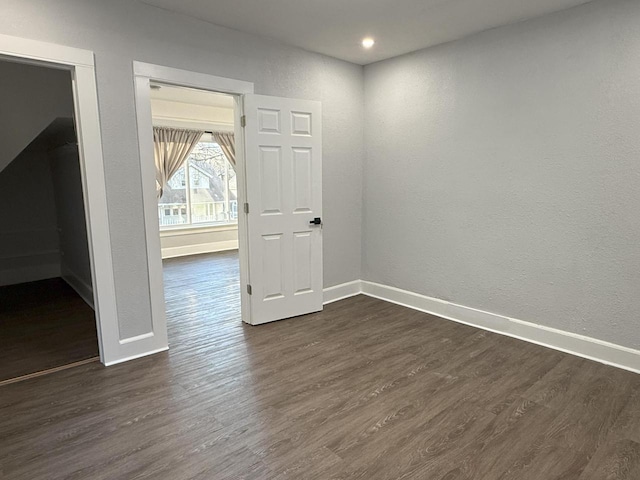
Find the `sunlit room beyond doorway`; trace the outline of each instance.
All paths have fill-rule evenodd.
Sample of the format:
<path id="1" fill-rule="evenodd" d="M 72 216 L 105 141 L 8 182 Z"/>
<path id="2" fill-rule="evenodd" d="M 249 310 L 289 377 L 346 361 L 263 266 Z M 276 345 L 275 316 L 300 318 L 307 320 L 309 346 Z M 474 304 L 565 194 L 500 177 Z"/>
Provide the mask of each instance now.
<path id="1" fill-rule="evenodd" d="M 232 96 L 205 91 L 151 83 L 151 105 L 154 135 L 154 159 L 156 171 L 156 188 L 168 332 L 172 349 L 180 349 L 204 339 L 211 341 L 228 327 L 241 328 L 240 281 L 238 250 L 238 184 L 235 168 L 234 101 Z"/>

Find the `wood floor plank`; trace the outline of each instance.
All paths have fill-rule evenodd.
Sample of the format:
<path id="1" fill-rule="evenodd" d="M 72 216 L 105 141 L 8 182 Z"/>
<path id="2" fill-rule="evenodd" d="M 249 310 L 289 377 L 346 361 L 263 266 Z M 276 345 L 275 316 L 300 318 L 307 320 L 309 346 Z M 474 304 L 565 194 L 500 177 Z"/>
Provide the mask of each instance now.
<path id="1" fill-rule="evenodd" d="M 612 428 L 611 434 L 619 438 L 632 440 L 640 444 L 640 387 L 636 387 L 631 395 L 629 395 L 626 403 Z"/>
<path id="2" fill-rule="evenodd" d="M 0 287 L 0 382 L 49 370 L 93 358 L 99 356 L 96 324 L 94 312 L 70 286 L 61 277 L 40 281 Z"/>
<path id="3" fill-rule="evenodd" d="M 534 402 L 544 405 L 557 412 L 554 422 L 548 426 L 544 432 L 540 432 L 546 442 L 565 448 L 581 451 L 590 457 L 610 435 L 624 408 L 633 397 L 638 385 L 638 376 L 621 370 L 595 364 L 582 359 L 567 357 L 528 391 L 525 396 Z"/>
<path id="4" fill-rule="evenodd" d="M 582 452 L 550 444 L 542 439 L 537 437 L 528 448 L 521 452 L 517 459 L 503 474 L 499 476 L 497 480 L 552 480 L 577 479 L 585 467 L 590 458 Z"/>
<path id="5" fill-rule="evenodd" d="M 170 351 L 107 368 L 93 363 L 0 387 L 0 479 L 155 479 L 164 480 L 281 479 L 586 480 L 638 478 L 640 422 L 640 376 L 360 295 L 328 305 L 320 313 L 255 327 L 240 322 L 240 289 L 236 251 L 164 261 Z"/>
<path id="6" fill-rule="evenodd" d="M 578 480 L 635 480 L 640 478 L 640 444 L 630 440 L 620 440 L 620 441 L 608 443 L 602 446 L 590 461 L 587 467 Z"/>

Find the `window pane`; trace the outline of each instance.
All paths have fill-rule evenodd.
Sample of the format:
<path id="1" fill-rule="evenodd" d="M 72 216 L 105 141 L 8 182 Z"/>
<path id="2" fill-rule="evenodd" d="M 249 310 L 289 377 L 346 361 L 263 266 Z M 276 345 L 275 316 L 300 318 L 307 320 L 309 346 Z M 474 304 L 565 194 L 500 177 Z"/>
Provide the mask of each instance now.
<path id="1" fill-rule="evenodd" d="M 158 203 L 159 222 L 161 227 L 177 225 L 184 225 L 188 223 L 187 212 L 186 183 L 185 168 L 181 167 L 169 181 L 163 192 L 163 194 Z"/>
<path id="2" fill-rule="evenodd" d="M 191 220 L 192 224 L 215 223 L 225 223 L 237 221 L 237 206 L 234 212 L 233 207 L 236 202 L 235 173 L 223 153 L 218 144 L 211 142 L 200 142 L 194 150 L 189 159 L 189 174 L 191 209 Z M 231 182 L 235 183 L 233 190 L 229 187 Z"/>
<path id="3" fill-rule="evenodd" d="M 236 223 L 238 218 L 237 209 L 237 184 L 235 171 L 224 155 L 219 145 L 213 142 L 202 141 L 198 143 L 187 161 L 187 166 L 180 168 L 169 181 L 158 204 L 158 211 L 161 227 L 167 227 L 183 225 L 198 225 L 222 223 Z"/>
<path id="4" fill-rule="evenodd" d="M 229 175 L 228 177 L 229 199 L 229 212 L 230 220 L 237 223 L 237 186 L 236 173 L 234 167 L 227 161 Z"/>

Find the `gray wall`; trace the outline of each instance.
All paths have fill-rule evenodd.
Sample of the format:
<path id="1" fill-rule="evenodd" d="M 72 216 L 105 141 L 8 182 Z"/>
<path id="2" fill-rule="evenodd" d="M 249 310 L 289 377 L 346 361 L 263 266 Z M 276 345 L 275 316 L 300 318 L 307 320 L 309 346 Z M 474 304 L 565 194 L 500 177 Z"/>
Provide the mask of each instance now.
<path id="1" fill-rule="evenodd" d="M 88 301 L 92 300 L 92 285 L 91 270 L 86 223 L 78 148 L 76 144 L 69 144 L 64 146 L 60 146 L 49 152 L 51 171 L 51 177 L 54 193 L 59 237 L 61 272 L 63 277 L 73 286 L 83 292 L 84 296 Z"/>
<path id="2" fill-rule="evenodd" d="M 59 246 L 54 195 L 49 160 L 44 147 L 31 143 L 56 117 L 71 117 L 73 112 L 70 72 L 0 61 L 0 210 L 2 214 L 2 226 L 0 230 L 0 285 L 4 285 L 60 276 Z"/>
<path id="3" fill-rule="evenodd" d="M 0 230 L 0 286 L 60 276 L 59 245 L 54 195 L 49 160 L 45 152 L 27 150 L 22 153 L 0 173 L 0 210 L 2 214 L 2 226 Z"/>
<path id="4" fill-rule="evenodd" d="M 640 1 L 599 1 L 557 14 L 487 32 L 465 39 L 365 67 L 366 161 L 364 171 L 363 278 L 472 307 L 581 334 L 635 348 L 640 348 L 640 214 Z"/>
<path id="5" fill-rule="evenodd" d="M 329 286 L 360 278 L 363 132 L 363 71 L 361 67 L 178 15 L 128 0 L 3 0 L 0 21 L 0 33 L 48 41 L 95 51 L 107 190 L 118 312 L 122 335 L 129 337 L 149 332 L 151 327 L 140 173 L 133 95 L 132 61 L 136 60 L 255 82 L 256 93 L 319 100 L 323 102 L 324 142 L 323 149 L 324 231 L 324 284 Z"/>
<path id="6" fill-rule="evenodd" d="M 57 117 L 73 117 L 73 102 L 70 85 L 71 80 L 69 72 L 58 70 L 4 61 L 0 61 L 0 172 L 34 139 Z"/>

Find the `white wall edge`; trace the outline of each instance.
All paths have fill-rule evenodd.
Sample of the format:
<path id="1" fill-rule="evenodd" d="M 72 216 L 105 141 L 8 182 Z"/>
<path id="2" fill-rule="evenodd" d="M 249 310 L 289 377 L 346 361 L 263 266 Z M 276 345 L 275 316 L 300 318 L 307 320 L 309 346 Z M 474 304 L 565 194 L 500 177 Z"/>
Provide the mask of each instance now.
<path id="1" fill-rule="evenodd" d="M 508 317 L 456 304 L 397 288 L 366 281 L 361 281 L 362 294 L 460 323 L 522 340 L 636 373 L 640 373 L 640 351 L 592 338 Z"/>
<path id="2" fill-rule="evenodd" d="M 162 255 L 162 259 L 176 258 L 178 257 L 208 253 L 212 253 L 233 250 L 238 250 L 238 240 L 230 240 L 226 241 L 213 242 L 183 246 L 161 248 Z"/>
<path id="3" fill-rule="evenodd" d="M 94 297 L 92 285 L 86 283 L 65 264 L 61 263 L 61 276 L 66 283 L 93 309 L 95 309 L 94 304 Z"/>
<path id="4" fill-rule="evenodd" d="M 118 359 L 104 363 L 106 367 L 111 366 L 122 363 L 126 362 L 147 356 L 148 356 L 168 350 L 168 346 L 157 349 L 123 358 Z"/>
<path id="5" fill-rule="evenodd" d="M 357 295 L 362 293 L 361 280 L 353 281 L 325 288 L 323 291 L 323 304 L 325 305 Z"/>

